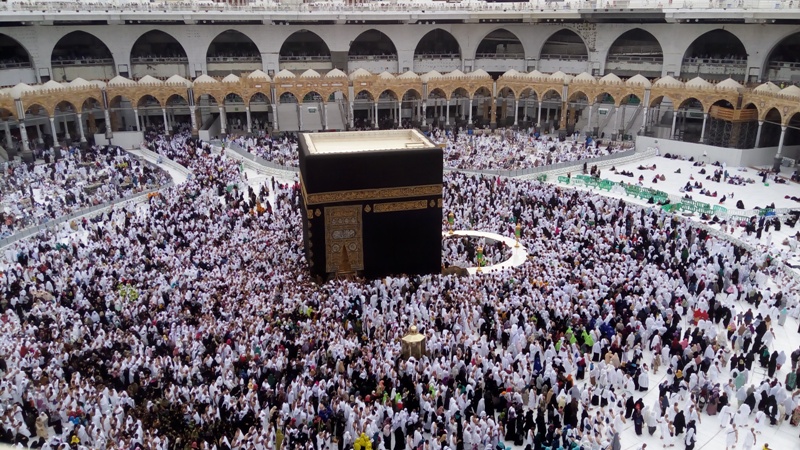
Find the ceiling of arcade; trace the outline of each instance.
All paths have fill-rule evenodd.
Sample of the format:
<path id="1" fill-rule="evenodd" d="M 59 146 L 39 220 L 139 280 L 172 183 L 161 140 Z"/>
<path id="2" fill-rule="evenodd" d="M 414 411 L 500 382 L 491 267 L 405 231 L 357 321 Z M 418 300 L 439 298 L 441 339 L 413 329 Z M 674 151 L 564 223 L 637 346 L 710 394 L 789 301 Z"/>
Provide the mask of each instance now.
<path id="1" fill-rule="evenodd" d="M 713 85 L 701 87 L 645 85 L 629 85 L 624 82 L 608 83 L 572 80 L 566 83 L 546 78 L 540 79 L 501 76 L 495 84 L 490 77 L 434 78 L 425 83 L 420 78 L 404 79 L 395 77 L 390 79 L 374 74 L 368 77 L 360 77 L 352 81 L 345 78 L 282 79 L 273 81 L 243 77 L 236 82 L 195 83 L 191 88 L 196 100 L 205 95 L 212 96 L 220 105 L 229 94 L 237 94 L 248 107 L 255 94 L 261 93 L 272 102 L 272 88 L 277 99 L 286 93 L 292 93 L 301 103 L 308 93 L 317 92 L 325 102 L 337 90 L 347 99 L 350 85 L 354 95 L 366 90 L 372 98 L 378 98 L 388 90 L 396 99 L 406 96 L 427 98 L 433 91 L 442 92 L 447 99 L 462 97 L 465 91 L 471 98 L 487 91 L 499 96 L 515 98 L 546 97 L 568 103 L 595 103 L 609 95 L 616 106 L 625 103 L 632 95 L 654 107 L 667 97 L 676 109 L 693 99 L 700 103 L 704 112 L 708 112 L 715 103 L 722 101 L 745 108 L 757 108 L 759 120 L 764 120 L 768 112 L 775 108 L 781 115 L 781 120 L 785 124 L 800 111 L 800 99 L 782 94 L 748 89 L 731 90 L 717 89 Z M 20 96 L 24 108 L 31 114 L 31 106 L 37 105 L 51 116 L 61 102 L 72 104 L 74 110 L 82 110 L 86 100 L 102 100 L 102 88 L 93 86 L 23 92 Z M 121 96 L 137 106 L 144 97 L 151 96 L 161 105 L 167 105 L 171 97 L 176 96 L 186 101 L 189 94 L 189 84 L 162 84 L 142 85 L 131 81 L 130 85 L 108 85 L 106 89 L 109 101 Z M 15 100 L 11 93 L 0 94 L 0 114 L 16 116 Z"/>

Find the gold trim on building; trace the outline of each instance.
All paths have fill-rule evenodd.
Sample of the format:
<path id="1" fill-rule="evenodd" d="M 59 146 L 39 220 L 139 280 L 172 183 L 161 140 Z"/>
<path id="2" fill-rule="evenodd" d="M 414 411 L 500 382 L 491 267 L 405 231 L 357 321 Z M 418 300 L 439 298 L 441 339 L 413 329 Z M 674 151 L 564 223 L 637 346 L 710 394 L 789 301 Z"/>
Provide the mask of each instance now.
<path id="1" fill-rule="evenodd" d="M 441 196 L 443 195 L 443 184 L 438 184 L 399 187 L 366 189 L 343 191 L 335 191 L 319 193 L 308 193 L 301 175 L 300 180 L 301 192 L 306 206 L 310 205 L 379 200 L 388 200 L 402 198 Z"/>
<path id="2" fill-rule="evenodd" d="M 374 213 L 379 213 L 405 211 L 426 209 L 428 206 L 428 201 L 424 200 L 416 200 L 412 201 L 393 202 L 385 203 L 379 203 L 374 205 Z"/>

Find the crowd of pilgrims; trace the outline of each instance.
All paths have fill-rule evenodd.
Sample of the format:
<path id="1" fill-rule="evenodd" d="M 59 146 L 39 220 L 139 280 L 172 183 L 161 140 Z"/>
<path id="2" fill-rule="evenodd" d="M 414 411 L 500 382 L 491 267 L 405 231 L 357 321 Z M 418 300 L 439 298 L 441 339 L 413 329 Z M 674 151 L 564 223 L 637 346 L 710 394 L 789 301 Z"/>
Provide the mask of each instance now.
<path id="1" fill-rule="evenodd" d="M 483 267 L 498 264 L 512 258 L 512 249 L 502 241 L 496 241 L 464 236 L 454 234 L 445 236 L 443 240 L 442 251 L 442 263 L 444 267 L 455 266 L 466 268 L 473 267 L 477 267 L 479 263 L 478 259 L 479 249 L 483 259 L 481 263 Z"/>
<path id="2" fill-rule="evenodd" d="M 29 164 L 22 161 L 11 161 L 0 164 L 0 238 L 8 236 L 25 228 L 38 225 L 85 208 L 114 201 L 153 187 L 161 186 L 170 179 L 166 172 L 142 163 L 117 147 L 99 146 L 84 152 L 75 147 L 61 149 L 62 158 L 52 161 L 48 160 L 34 164 Z"/>
<path id="3" fill-rule="evenodd" d="M 479 130 L 478 134 L 469 134 L 460 129 L 455 132 L 436 129 L 431 132 L 430 137 L 435 144 L 444 144 L 444 163 L 446 168 L 468 170 L 519 170 L 565 162 L 585 160 L 628 150 L 618 143 L 601 143 L 591 139 L 579 141 L 575 135 L 566 138 L 556 136 L 540 135 L 532 131 L 517 131 L 509 129 L 499 129 L 492 132 Z M 277 136 L 264 135 L 259 137 L 233 136 L 229 139 L 245 150 L 268 161 L 286 166 L 295 167 L 299 166 L 298 146 L 296 136 L 289 134 Z"/>
<path id="4" fill-rule="evenodd" d="M 444 144 L 444 162 L 446 167 L 465 170 L 520 170 L 566 162 L 585 160 L 628 150 L 618 143 L 603 143 L 590 139 L 580 140 L 576 134 L 565 138 L 549 135 L 540 135 L 532 131 L 517 131 L 509 129 L 499 129 L 492 133 L 467 134 L 446 132 L 442 130 L 435 130 L 431 137 L 435 143 Z"/>
<path id="5" fill-rule="evenodd" d="M 432 275 L 371 280 L 340 280 L 317 286 L 307 274 L 302 243 L 299 183 L 277 180 L 248 187 L 238 162 L 187 136 L 166 137 L 149 134 L 150 147 L 190 168 L 194 176 L 149 198 L 147 204 L 122 206 L 79 224 L 77 232 L 47 232 L 4 249 L 0 263 L 0 441 L 51 449 L 271 449 L 490 450 L 513 444 L 532 450 L 550 448 L 619 449 L 621 431 L 630 420 L 638 433 L 658 431 L 665 443 L 691 443 L 709 404 L 719 407 L 723 427 L 747 423 L 761 412 L 778 421 L 795 410 L 799 398 L 784 387 L 781 379 L 797 366 L 779 365 L 769 333 L 781 315 L 798 316 L 797 285 L 764 253 L 752 254 L 660 210 L 649 210 L 614 199 L 533 182 L 452 173 L 444 174 L 444 211 L 454 211 L 455 229 L 475 229 L 512 236 L 517 222 L 531 258 L 517 268 L 470 277 Z M 400 339 L 413 324 L 427 337 L 427 356 L 402 359 Z M 765 382 L 751 387 L 753 357 L 768 354 L 770 372 Z M 659 400 L 645 405 L 645 391 L 658 388 Z M 735 380 L 724 379 L 728 364 L 734 365 Z"/>

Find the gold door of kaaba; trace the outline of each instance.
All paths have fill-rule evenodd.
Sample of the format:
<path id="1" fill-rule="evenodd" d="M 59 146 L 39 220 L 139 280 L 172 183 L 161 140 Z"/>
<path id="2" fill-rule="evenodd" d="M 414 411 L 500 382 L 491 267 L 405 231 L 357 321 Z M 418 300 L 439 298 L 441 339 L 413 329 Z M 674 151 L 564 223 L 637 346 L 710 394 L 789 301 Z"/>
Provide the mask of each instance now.
<path id="1" fill-rule="evenodd" d="M 324 208 L 325 230 L 326 272 L 331 273 L 336 273 L 342 270 L 362 271 L 364 267 L 363 256 L 363 233 L 362 210 L 361 206 L 357 204 L 342 206 L 328 206 Z M 345 252 L 349 268 L 340 267 L 345 256 Z"/>

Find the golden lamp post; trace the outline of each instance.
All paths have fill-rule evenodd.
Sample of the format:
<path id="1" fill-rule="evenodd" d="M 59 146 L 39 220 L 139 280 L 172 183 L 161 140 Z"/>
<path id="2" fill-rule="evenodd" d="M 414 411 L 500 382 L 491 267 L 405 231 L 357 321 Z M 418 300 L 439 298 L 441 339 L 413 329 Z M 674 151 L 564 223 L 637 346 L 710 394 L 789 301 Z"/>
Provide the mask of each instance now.
<path id="1" fill-rule="evenodd" d="M 451 235 L 453 234 L 454 222 L 454 214 L 452 211 L 448 213 L 447 219 L 449 227 L 449 234 Z"/>
<path id="2" fill-rule="evenodd" d="M 515 236 L 515 242 L 516 240 L 515 248 L 519 248 L 520 247 L 519 242 L 519 240 L 521 236 L 521 226 L 519 222 L 520 221 L 517 221 L 514 232 Z"/>
<path id="3" fill-rule="evenodd" d="M 419 333 L 416 326 L 412 325 L 409 330 L 408 334 L 401 338 L 401 346 L 402 356 L 406 359 L 412 357 L 419 359 L 426 354 L 426 338 L 424 334 Z"/>

